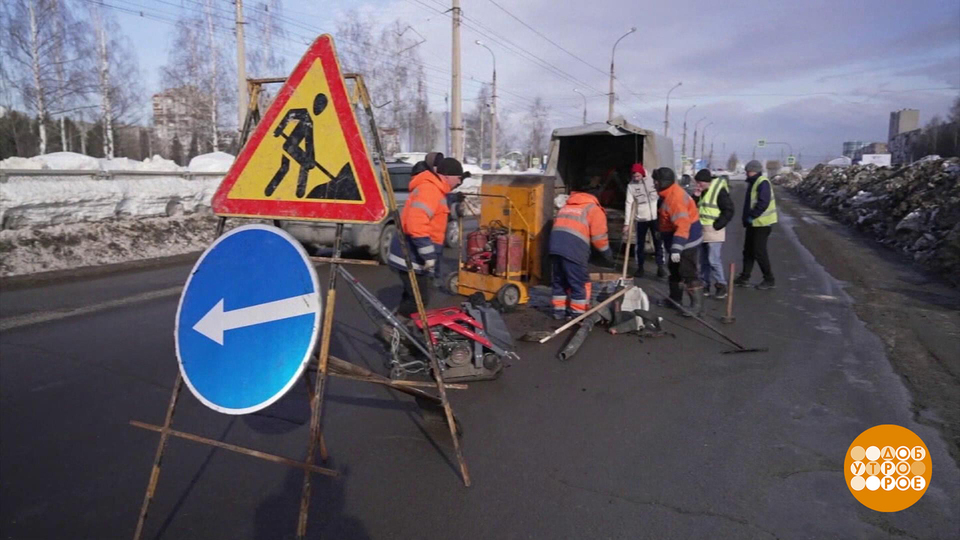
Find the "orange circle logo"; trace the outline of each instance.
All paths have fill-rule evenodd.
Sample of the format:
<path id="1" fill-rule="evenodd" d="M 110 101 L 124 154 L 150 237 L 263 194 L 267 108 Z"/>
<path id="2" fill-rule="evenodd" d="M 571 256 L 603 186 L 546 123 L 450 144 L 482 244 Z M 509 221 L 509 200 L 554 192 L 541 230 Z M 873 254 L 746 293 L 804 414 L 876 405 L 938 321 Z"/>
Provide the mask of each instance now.
<path id="1" fill-rule="evenodd" d="M 895 425 L 879 425 L 864 431 L 853 442 L 847 452 L 844 463 L 846 483 L 852 494 L 860 503 L 874 510 L 884 512 L 896 512 L 910 507 L 922 497 L 930 483 L 932 468 L 929 453 L 923 441 L 911 430 Z"/>

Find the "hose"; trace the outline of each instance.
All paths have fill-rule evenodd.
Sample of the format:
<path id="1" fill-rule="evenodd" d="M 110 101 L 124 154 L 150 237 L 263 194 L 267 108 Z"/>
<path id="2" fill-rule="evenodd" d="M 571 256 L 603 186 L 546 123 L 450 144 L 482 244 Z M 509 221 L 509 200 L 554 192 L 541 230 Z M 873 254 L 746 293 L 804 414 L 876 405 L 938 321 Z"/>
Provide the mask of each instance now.
<path id="1" fill-rule="evenodd" d="M 592 330 L 595 324 L 600 318 L 598 314 L 593 314 L 582 322 L 578 330 L 570 339 L 562 350 L 558 353 L 557 358 L 562 361 L 568 360 L 574 356 L 582 345 L 590 331 Z"/>

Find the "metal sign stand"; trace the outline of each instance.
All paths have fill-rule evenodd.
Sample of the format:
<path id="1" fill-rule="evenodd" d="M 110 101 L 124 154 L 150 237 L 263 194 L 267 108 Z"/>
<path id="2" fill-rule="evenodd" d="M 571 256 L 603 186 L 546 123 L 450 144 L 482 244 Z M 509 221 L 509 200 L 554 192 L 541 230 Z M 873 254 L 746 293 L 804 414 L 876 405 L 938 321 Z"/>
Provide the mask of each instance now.
<path id="1" fill-rule="evenodd" d="M 315 456 L 319 449 L 321 461 L 326 463 L 328 455 L 322 432 L 323 401 L 328 375 L 388 386 L 396 390 L 442 405 L 465 486 L 470 486 L 470 478 L 460 445 L 454 414 L 446 395 L 446 388 L 464 389 L 466 385 L 448 385 L 444 383 L 430 335 L 424 306 L 406 243 L 401 244 L 423 329 L 438 396 L 434 396 L 416 388 L 414 383 L 407 381 L 393 381 L 342 359 L 332 357 L 329 353 L 335 309 L 337 278 L 341 264 L 354 262 L 342 258 L 341 242 L 343 224 L 338 222 L 333 256 L 329 258 L 310 258 L 315 262 L 325 262 L 331 265 L 322 325 L 320 348 L 316 364 L 316 382 L 311 385 L 309 378 L 310 369 L 305 369 L 303 375 L 311 405 L 310 430 L 306 460 L 299 461 L 173 429 L 173 421 L 179 396 L 183 387 L 183 377 L 178 369 L 163 425 L 157 425 L 131 420 L 129 425 L 161 433 L 133 538 L 138 540 L 142 537 L 145 523 L 158 483 L 164 452 L 171 436 L 293 467 L 305 471 L 297 527 L 297 539 L 305 538 L 312 489 L 311 472 L 336 477 L 339 472 L 314 464 Z M 361 102 L 367 115 L 380 167 L 380 180 L 388 199 L 390 213 L 397 224 L 401 222 L 367 90 L 360 75 L 346 73 L 345 78 L 355 81 L 357 90 L 355 98 Z M 258 100 L 262 84 L 284 82 L 286 78 L 248 79 L 250 98 L 240 142 L 242 148 L 253 127 L 260 119 Z M 219 217 L 216 229 L 216 238 L 223 233 L 226 217 Z"/>

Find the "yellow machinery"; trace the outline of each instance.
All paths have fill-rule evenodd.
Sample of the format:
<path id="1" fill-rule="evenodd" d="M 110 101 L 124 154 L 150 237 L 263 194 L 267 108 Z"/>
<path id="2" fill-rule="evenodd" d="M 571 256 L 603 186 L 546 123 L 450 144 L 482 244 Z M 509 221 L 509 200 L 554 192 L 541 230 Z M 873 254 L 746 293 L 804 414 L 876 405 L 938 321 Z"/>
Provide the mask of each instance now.
<path id="1" fill-rule="evenodd" d="M 483 178 L 479 195 L 468 196 L 480 199 L 479 230 L 465 236 L 463 232 L 463 218 L 461 213 L 458 271 L 448 279 L 447 287 L 466 297 L 480 291 L 488 301 L 495 298 L 506 308 L 529 302 L 528 287 L 544 282 L 548 275 L 547 247 L 553 214 L 554 176 L 486 174 Z"/>

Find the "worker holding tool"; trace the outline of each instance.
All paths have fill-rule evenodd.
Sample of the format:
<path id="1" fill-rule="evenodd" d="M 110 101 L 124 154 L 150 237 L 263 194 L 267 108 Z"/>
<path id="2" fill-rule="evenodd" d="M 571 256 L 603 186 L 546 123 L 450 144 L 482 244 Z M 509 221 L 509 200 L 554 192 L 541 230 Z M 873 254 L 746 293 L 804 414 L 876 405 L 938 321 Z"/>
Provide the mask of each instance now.
<path id="1" fill-rule="evenodd" d="M 406 242 L 414 272 L 423 278 L 418 280 L 420 294 L 424 304 L 428 304 L 429 290 L 426 278 L 434 276 L 438 270 L 438 263 L 441 255 L 449 213 L 446 195 L 460 183 L 469 173 L 464 173 L 461 163 L 453 158 L 443 158 L 437 165 L 435 171 L 428 169 L 416 175 L 410 182 L 410 194 L 401 212 L 401 234 L 395 235 L 391 243 L 388 264 L 397 271 L 403 286 L 403 291 L 398 313 L 408 317 L 417 312 L 413 290 L 401 248 L 400 241 Z"/>
<path id="2" fill-rule="evenodd" d="M 725 235 L 725 227 L 733 219 L 735 211 L 734 204 L 730 196 L 728 183 L 724 179 L 713 177 L 709 169 L 703 168 L 695 174 L 696 186 L 693 195 L 694 200 L 698 202 L 698 209 L 703 230 L 703 242 L 700 246 L 701 279 L 704 283 L 704 296 L 710 296 L 711 281 L 715 288 L 715 298 L 727 298 L 726 281 L 724 274 L 721 254 Z"/>
<path id="3" fill-rule="evenodd" d="M 637 269 L 634 277 L 641 279 L 644 275 L 645 243 L 648 230 L 652 237 L 655 250 L 657 269 L 657 277 L 662 278 L 667 276 L 665 264 L 663 244 L 657 224 L 657 211 L 658 195 L 652 180 L 647 174 L 642 164 L 636 162 L 632 167 L 632 178 L 627 187 L 625 213 L 628 219 L 635 204 L 636 245 Z M 628 234 L 628 223 L 624 223 L 623 234 Z"/>
<path id="4" fill-rule="evenodd" d="M 661 200 L 659 211 L 659 226 L 665 245 L 670 247 L 669 279 L 670 291 L 670 298 L 679 305 L 682 305 L 684 289 L 690 298 L 691 303 L 689 312 L 683 312 L 684 316 L 701 313 L 703 305 L 703 286 L 699 279 L 698 264 L 698 247 L 702 242 L 703 231 L 696 204 L 687 192 L 677 184 L 674 171 L 666 166 L 653 171 L 653 180 Z"/>
<path id="5" fill-rule="evenodd" d="M 575 317 L 587 311 L 591 297 L 591 285 L 589 281 L 588 262 L 592 247 L 599 251 L 608 264 L 613 264 L 613 256 L 609 244 L 606 215 L 595 195 L 581 191 L 576 191 L 571 194 L 563 208 L 557 213 L 550 236 L 549 251 L 552 261 L 552 305 L 554 318 L 559 320 L 569 316 Z"/>
<path id="6" fill-rule="evenodd" d="M 755 260 L 758 263 L 763 274 L 763 281 L 755 287 L 760 290 L 775 289 L 775 281 L 767 249 L 767 244 L 773 226 L 778 220 L 775 199 L 771 182 L 762 173 L 762 165 L 758 160 L 751 160 L 745 167 L 747 175 L 747 186 L 743 216 L 743 223 L 746 233 L 744 242 L 742 271 L 734 282 L 737 287 L 748 287 Z"/>

